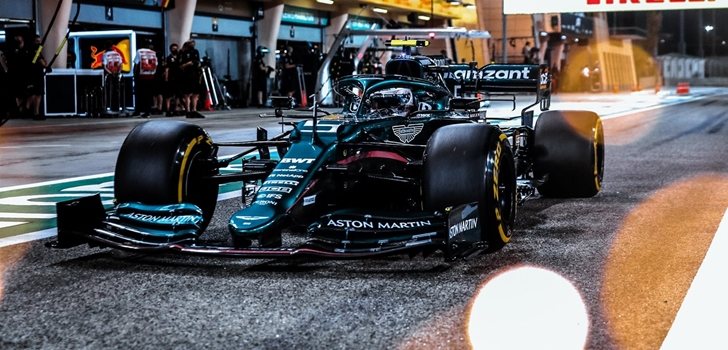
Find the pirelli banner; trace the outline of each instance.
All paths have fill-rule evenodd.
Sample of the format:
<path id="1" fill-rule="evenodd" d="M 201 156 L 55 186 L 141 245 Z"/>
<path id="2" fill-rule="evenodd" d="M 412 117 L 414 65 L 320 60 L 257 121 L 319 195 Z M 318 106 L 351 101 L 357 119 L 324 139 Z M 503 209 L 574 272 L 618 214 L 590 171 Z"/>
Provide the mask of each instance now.
<path id="1" fill-rule="evenodd" d="M 642 11 L 671 10 L 707 9 L 720 8 L 728 8 L 728 0 L 562 0 L 554 1 L 532 0 L 504 0 L 504 14 L 561 13 L 588 12 Z"/>

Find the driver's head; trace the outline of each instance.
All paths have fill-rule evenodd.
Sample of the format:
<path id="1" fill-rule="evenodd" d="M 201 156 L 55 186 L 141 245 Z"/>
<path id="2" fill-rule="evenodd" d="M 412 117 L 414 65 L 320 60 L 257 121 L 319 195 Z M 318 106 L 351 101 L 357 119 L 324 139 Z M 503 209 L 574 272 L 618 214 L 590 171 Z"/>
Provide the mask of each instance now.
<path id="1" fill-rule="evenodd" d="M 374 92 L 371 97 L 372 110 L 387 110 L 388 113 L 392 113 L 400 116 L 404 116 L 413 111 L 415 106 L 413 94 L 410 89 L 404 88 L 392 88 Z"/>

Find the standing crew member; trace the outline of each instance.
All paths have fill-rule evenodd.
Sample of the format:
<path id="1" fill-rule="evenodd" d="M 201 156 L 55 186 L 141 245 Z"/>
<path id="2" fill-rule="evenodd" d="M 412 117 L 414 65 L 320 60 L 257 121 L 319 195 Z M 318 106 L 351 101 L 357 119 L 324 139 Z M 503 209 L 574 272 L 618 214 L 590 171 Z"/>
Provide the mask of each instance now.
<path id="1" fill-rule="evenodd" d="M 157 94 L 154 90 L 154 81 L 158 63 L 157 61 L 156 52 L 151 49 L 144 48 L 137 50 L 134 62 L 134 71 L 136 99 L 136 113 L 140 113 L 143 118 L 149 117 L 153 107 L 152 104 L 153 95 Z"/>
<path id="2" fill-rule="evenodd" d="M 181 72 L 179 58 L 178 44 L 174 43 L 169 46 L 170 52 L 166 59 L 164 82 L 166 114 L 169 117 L 174 115 L 177 111 L 178 104 L 177 99 L 181 94 L 179 85 L 180 83 Z"/>
<path id="3" fill-rule="evenodd" d="M 26 89 L 27 96 L 25 108 L 30 113 L 32 113 L 34 119 L 44 119 L 40 112 L 41 100 L 44 93 L 44 81 L 47 65 L 46 61 L 40 53 L 35 62 L 31 62 L 28 81 Z M 41 40 L 40 36 L 36 35 L 34 41 L 34 47 L 30 51 L 32 55 L 35 52 L 41 44 Z"/>
<path id="4" fill-rule="evenodd" d="M 267 48 L 261 46 L 257 48 L 256 56 L 253 64 L 252 81 L 253 92 L 256 99 L 255 103 L 257 107 L 265 106 L 265 101 L 267 101 L 268 91 L 267 87 L 269 74 L 274 70 L 265 64 L 265 56 L 268 52 Z"/>
<path id="5" fill-rule="evenodd" d="M 25 115 L 27 112 L 25 108 L 26 104 L 27 88 L 31 72 L 32 59 L 31 54 L 25 44 L 25 39 L 22 34 L 18 34 L 13 37 L 14 42 L 14 46 L 8 55 L 8 65 L 10 88 L 11 92 L 14 96 L 17 110 L 21 115 Z"/>
<path id="6" fill-rule="evenodd" d="M 199 53 L 195 48 L 195 44 L 194 40 L 189 40 L 183 44 L 182 50 L 180 54 L 180 66 L 182 73 L 182 78 L 183 82 L 181 86 L 183 97 L 183 103 L 188 117 L 193 116 L 198 116 L 197 109 L 197 105 L 199 97 L 198 93 L 200 89 L 200 80 L 201 76 L 200 71 L 200 58 Z"/>
<path id="7" fill-rule="evenodd" d="M 283 94 L 289 97 L 293 97 L 296 90 L 298 86 L 298 78 L 297 74 L 296 65 L 293 59 L 293 48 L 289 46 L 284 54 L 282 58 L 282 64 L 281 89 Z"/>

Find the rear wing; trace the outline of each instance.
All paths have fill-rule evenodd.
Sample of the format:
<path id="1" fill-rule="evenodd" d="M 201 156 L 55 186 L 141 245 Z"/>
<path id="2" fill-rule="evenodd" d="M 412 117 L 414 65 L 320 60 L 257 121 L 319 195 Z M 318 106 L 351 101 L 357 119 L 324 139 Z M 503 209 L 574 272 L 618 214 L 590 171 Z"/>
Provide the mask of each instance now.
<path id="1" fill-rule="evenodd" d="M 482 93 L 488 94 L 495 93 L 538 93 L 550 89 L 550 75 L 546 66 L 532 65 L 516 65 L 494 64 L 487 65 L 479 69 L 472 65 L 462 64 L 457 64 L 444 67 L 443 78 L 454 96 Z"/>
<path id="2" fill-rule="evenodd" d="M 443 67 L 442 78 L 454 97 L 473 97 L 477 95 L 510 95 L 523 93 L 536 94 L 536 101 L 532 106 L 540 103 L 542 110 L 548 110 L 550 103 L 550 94 L 551 80 L 548 67 L 544 65 L 529 65 L 489 64 L 478 69 L 474 64 L 456 64 Z"/>

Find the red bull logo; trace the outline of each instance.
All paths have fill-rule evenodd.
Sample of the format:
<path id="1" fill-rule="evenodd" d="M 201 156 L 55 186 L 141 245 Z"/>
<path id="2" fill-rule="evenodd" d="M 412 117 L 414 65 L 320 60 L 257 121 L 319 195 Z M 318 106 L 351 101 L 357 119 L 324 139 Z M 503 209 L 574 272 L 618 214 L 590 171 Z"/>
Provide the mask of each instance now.
<path id="1" fill-rule="evenodd" d="M 121 58 L 121 70 L 125 72 L 129 72 L 131 70 L 131 66 L 129 40 L 127 39 L 119 41 L 116 45 L 112 45 L 112 50 L 118 54 Z M 103 68 L 104 62 L 104 56 L 107 50 L 100 51 L 97 47 L 92 45 L 91 47 L 90 45 L 92 62 L 91 63 L 91 69 L 96 69 Z"/>

